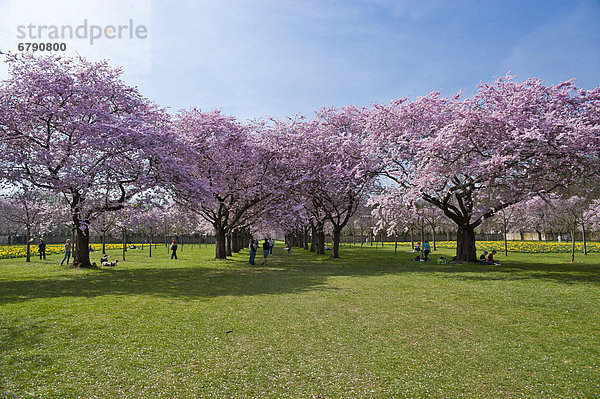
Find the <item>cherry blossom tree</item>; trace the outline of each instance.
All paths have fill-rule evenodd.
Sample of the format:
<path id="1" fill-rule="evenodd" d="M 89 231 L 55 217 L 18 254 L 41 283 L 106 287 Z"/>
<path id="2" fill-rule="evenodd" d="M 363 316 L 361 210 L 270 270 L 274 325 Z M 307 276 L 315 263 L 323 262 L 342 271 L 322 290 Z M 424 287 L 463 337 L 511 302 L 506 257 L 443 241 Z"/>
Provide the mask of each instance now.
<path id="1" fill-rule="evenodd" d="M 168 118 L 166 113 L 141 95 L 136 88 L 128 86 L 120 79 L 121 69 L 110 67 L 107 62 L 91 62 L 82 58 L 72 59 L 59 56 L 36 56 L 26 54 L 7 56 L 11 77 L 0 84 L 0 140 L 2 147 L 0 154 L 0 179 L 11 182 L 23 182 L 64 196 L 70 206 L 72 222 L 76 230 L 76 248 L 73 262 L 83 267 L 91 267 L 88 250 L 90 221 L 101 213 L 122 208 L 128 200 L 156 183 L 160 176 L 159 166 L 165 166 L 168 148 L 173 141 L 168 134 Z"/>
<path id="2" fill-rule="evenodd" d="M 505 252 L 505 256 L 508 256 L 508 252 L 507 237 L 508 232 L 517 224 L 522 212 L 520 206 L 523 203 L 518 203 L 511 206 L 504 208 L 500 210 L 494 215 L 493 219 L 501 228 L 503 236 Z"/>
<path id="3" fill-rule="evenodd" d="M 564 226 L 567 226 L 572 237 L 572 254 L 571 261 L 574 262 L 576 234 L 580 227 L 582 235 L 583 251 L 584 255 L 587 255 L 587 231 L 591 222 L 595 217 L 594 213 L 595 209 L 592 205 L 592 199 L 574 195 L 569 197 L 554 196 L 550 199 L 546 199 L 553 214 L 554 220 Z"/>
<path id="4" fill-rule="evenodd" d="M 120 216 L 119 212 L 102 212 L 95 218 L 90 221 L 90 227 L 101 237 L 102 245 L 102 254 L 106 254 L 106 237 L 108 233 L 116 227 L 117 221 Z"/>
<path id="5" fill-rule="evenodd" d="M 325 222 L 331 223 L 333 239 L 331 257 L 338 258 L 341 233 L 368 193 L 373 180 L 372 159 L 365 150 L 363 143 L 365 136 L 364 124 L 365 110 L 354 107 L 324 109 L 317 113 L 314 119 L 307 122 L 300 119 L 293 119 L 286 123 L 281 122 L 275 126 L 274 132 L 286 146 L 281 149 L 287 165 L 294 165 L 284 174 L 287 178 L 286 189 L 298 197 L 304 197 L 303 204 L 313 231 L 313 238 L 316 242 L 317 253 L 323 252 Z"/>
<path id="6" fill-rule="evenodd" d="M 152 257 L 152 248 L 155 236 L 163 226 L 166 215 L 166 210 L 153 204 L 140 204 L 132 207 L 128 218 L 130 229 L 140 232 L 148 236 L 149 257 Z"/>
<path id="7" fill-rule="evenodd" d="M 261 133 L 260 127 L 244 125 L 232 117 L 225 115 L 218 111 L 208 112 L 193 109 L 178 112 L 175 129 L 183 145 L 178 151 L 179 165 L 173 178 L 174 199 L 206 220 L 214 227 L 216 240 L 215 259 L 223 259 L 227 257 L 226 237 L 236 229 L 247 225 L 248 221 L 264 210 L 264 201 L 276 192 L 279 180 L 276 164 L 275 148 L 265 143 L 269 136 Z"/>
<path id="8" fill-rule="evenodd" d="M 44 198 L 42 193 L 38 190 L 33 190 L 25 186 L 8 196 L 0 197 L 0 216 L 7 221 L 12 223 L 25 232 L 26 240 L 26 262 L 30 262 L 32 236 L 36 233 L 41 234 L 49 229 L 54 213 L 50 203 Z"/>
<path id="9" fill-rule="evenodd" d="M 398 190 L 410 198 L 420 198 L 440 208 L 457 226 L 457 259 L 463 261 L 476 261 L 475 230 L 481 223 L 503 209 L 539 193 L 549 192 L 597 169 L 598 127 L 592 123 L 598 112 L 598 90 L 592 91 L 578 90 L 571 81 L 550 86 L 535 78 L 521 83 L 508 76 L 492 82 L 479 85 L 478 91 L 472 98 L 461 100 L 459 96 L 444 98 L 438 92 L 412 101 L 405 99 L 393 101 L 388 105 L 374 105 L 367 125 L 370 135 L 370 148 L 385 164 L 385 176 L 395 182 Z"/>

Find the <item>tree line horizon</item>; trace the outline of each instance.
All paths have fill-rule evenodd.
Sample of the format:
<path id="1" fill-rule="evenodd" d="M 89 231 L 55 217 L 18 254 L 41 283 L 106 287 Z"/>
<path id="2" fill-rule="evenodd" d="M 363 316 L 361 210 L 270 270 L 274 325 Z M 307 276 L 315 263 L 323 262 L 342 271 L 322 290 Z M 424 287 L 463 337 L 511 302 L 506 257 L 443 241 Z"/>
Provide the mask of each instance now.
<path id="1" fill-rule="evenodd" d="M 0 83 L 0 180 L 5 186 L 19 187 L 20 193 L 38 191 L 61 200 L 76 233 L 75 263 L 82 267 L 91 267 L 88 249 L 91 224 L 125 209 L 135 209 L 139 215 L 126 220 L 154 230 L 161 219 L 159 209 L 165 205 L 186 211 L 179 223 L 192 228 L 212 229 L 216 238 L 215 259 L 226 259 L 232 238 L 277 228 L 288 234 L 300 234 L 315 243 L 317 253 L 324 253 L 325 230 L 330 231 L 333 242 L 331 256 L 337 259 L 342 229 L 362 216 L 374 219 L 378 231 L 399 232 L 423 212 L 453 225 L 457 235 L 456 261 L 476 262 L 475 229 L 493 219 L 508 229 L 508 214 L 524 214 L 560 209 L 577 214 L 566 222 L 570 233 L 583 224 L 599 223 L 600 85 L 592 89 L 577 88 L 572 80 L 551 86 L 536 78 L 520 81 L 509 75 L 479 85 L 473 97 L 454 96 L 446 97 L 437 92 L 413 99 L 403 98 L 369 106 L 323 107 L 311 119 L 297 114 L 286 118 L 243 122 L 218 110 L 209 112 L 193 107 L 170 114 L 121 80 L 122 69 L 111 67 L 107 61 L 92 62 L 87 59 L 4 53 L 11 76 Z M 37 199 L 30 200 L 31 207 L 42 206 Z"/>

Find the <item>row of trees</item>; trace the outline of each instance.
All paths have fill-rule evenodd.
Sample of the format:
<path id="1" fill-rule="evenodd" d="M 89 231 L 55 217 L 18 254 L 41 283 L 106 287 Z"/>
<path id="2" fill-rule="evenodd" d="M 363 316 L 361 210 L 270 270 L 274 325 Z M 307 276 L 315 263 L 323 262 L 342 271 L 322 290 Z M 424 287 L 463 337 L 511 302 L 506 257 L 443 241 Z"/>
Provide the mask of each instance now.
<path id="1" fill-rule="evenodd" d="M 161 217 L 152 211 L 173 202 L 191 215 L 183 221 L 200 219 L 216 235 L 216 258 L 225 258 L 248 232 L 268 231 L 277 228 L 311 243 L 311 249 L 323 254 L 325 229 L 330 227 L 333 239 L 332 257 L 339 257 L 339 237 L 358 212 L 375 208 L 371 216 L 387 228 L 397 229 L 423 202 L 438 210 L 429 215 L 433 225 L 448 218 L 458 232 L 457 259 L 475 261 L 475 228 L 512 206 L 534 198 L 548 198 L 549 194 L 580 195 L 581 187 L 596 187 L 599 141 L 598 127 L 600 88 L 580 91 L 571 81 L 550 87 L 535 79 L 520 83 L 508 76 L 480 86 L 473 98 L 443 97 L 437 93 L 411 101 L 404 99 L 368 108 L 350 107 L 320 109 L 311 120 L 298 115 L 282 120 L 242 122 L 218 111 L 207 112 L 193 108 L 171 115 L 120 80 L 121 71 L 105 63 L 56 56 L 8 55 L 11 77 L 0 86 L 0 180 L 23 190 L 36 189 L 62 197 L 77 236 L 75 261 L 82 266 L 90 266 L 88 247 L 91 223 L 128 206 L 147 210 L 148 220 L 135 222 L 154 230 Z"/>

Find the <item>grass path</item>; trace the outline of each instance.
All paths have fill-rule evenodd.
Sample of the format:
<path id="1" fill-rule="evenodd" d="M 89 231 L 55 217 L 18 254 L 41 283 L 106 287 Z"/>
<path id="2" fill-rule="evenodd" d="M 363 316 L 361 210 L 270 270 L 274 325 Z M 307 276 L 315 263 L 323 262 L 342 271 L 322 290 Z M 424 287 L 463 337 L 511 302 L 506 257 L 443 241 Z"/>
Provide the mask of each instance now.
<path id="1" fill-rule="evenodd" d="M 592 254 L 573 265 L 568 262 L 568 254 L 512 255 L 499 266 L 459 265 L 413 262 L 405 247 L 395 256 L 392 248 L 342 248 L 342 259 L 334 260 L 295 249 L 289 258 L 279 244 L 267 266 L 248 266 L 246 250 L 227 261 L 213 261 L 213 248 L 184 247 L 179 260 L 171 262 L 164 247 L 153 251 L 153 259 L 139 249 L 127 253 L 128 260 L 115 268 L 80 270 L 59 268 L 60 254 L 27 265 L 21 260 L 0 260 L 0 398 L 76 397 L 121 398 L 288 397 L 292 398 L 413 397 L 599 397 L 600 389 L 600 254 Z"/>

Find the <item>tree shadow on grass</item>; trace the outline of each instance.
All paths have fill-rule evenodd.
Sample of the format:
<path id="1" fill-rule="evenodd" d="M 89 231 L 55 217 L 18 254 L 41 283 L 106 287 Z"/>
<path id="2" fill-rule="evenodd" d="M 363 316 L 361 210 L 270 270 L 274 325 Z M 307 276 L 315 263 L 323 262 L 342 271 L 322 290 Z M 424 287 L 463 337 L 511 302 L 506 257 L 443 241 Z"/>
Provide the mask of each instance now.
<path id="1" fill-rule="evenodd" d="M 440 274 L 448 278 L 469 281 L 503 280 L 505 281 L 534 280 L 552 281 L 558 283 L 571 284 L 588 283 L 600 285 L 600 265 L 589 264 L 553 263 L 531 262 L 523 263 L 516 260 L 503 260 L 503 265 L 484 265 L 477 263 L 451 263 L 437 264 L 437 254 L 432 255 L 435 260 L 428 262 L 411 261 L 414 253 L 400 252 L 396 255 L 389 251 L 358 251 L 348 252 L 343 260 L 328 259 L 324 257 L 308 263 L 308 267 L 314 270 L 325 267 L 330 274 L 361 276 L 407 273 Z"/>
<path id="2" fill-rule="evenodd" d="M 325 283 L 324 276 L 291 272 L 284 269 L 265 268 L 237 268 L 230 270 L 202 268 L 170 268 L 159 268 L 100 269 L 88 273 L 67 278 L 54 278 L 0 282 L 0 303 L 20 302 L 38 298 L 77 297 L 93 297 L 107 295 L 147 295 L 173 297 L 190 300 L 223 296 L 236 296 L 301 292 L 315 288 Z"/>
<path id="3" fill-rule="evenodd" d="M 584 283 L 600 285 L 600 266 L 590 265 L 549 264 L 541 263 L 529 263 L 525 264 L 506 262 L 501 265 L 493 266 L 488 266 L 488 268 L 477 270 L 477 264 L 473 269 L 479 273 L 450 273 L 449 277 L 467 281 L 468 280 L 474 281 L 499 280 L 509 281 L 526 280 L 539 280 L 565 284 L 579 284 Z"/>
<path id="4" fill-rule="evenodd" d="M 600 266 L 585 265 L 531 263 L 523 264 L 514 261 L 498 266 L 474 264 L 439 264 L 432 262 L 414 262 L 410 260 L 413 254 L 400 253 L 396 255 L 388 251 L 365 251 L 355 250 L 346 252 L 341 259 L 330 259 L 325 256 L 318 257 L 311 253 L 298 251 L 295 257 L 280 256 L 272 258 L 268 266 L 248 266 L 245 260 L 233 260 L 210 267 L 144 267 L 100 269 L 73 276 L 12 281 L 0 281 L 0 304 L 5 303 L 23 302 L 31 299 L 69 297 L 93 297 L 107 295 L 148 295 L 170 297 L 186 300 L 194 300 L 225 296 L 245 296 L 304 292 L 321 289 L 327 286 L 328 277 L 337 276 L 375 276 L 413 273 L 418 274 L 432 274 L 465 281 L 487 281 L 499 280 L 512 281 L 534 279 L 568 284 L 591 283 L 600 286 Z"/>

